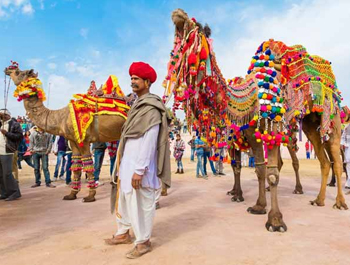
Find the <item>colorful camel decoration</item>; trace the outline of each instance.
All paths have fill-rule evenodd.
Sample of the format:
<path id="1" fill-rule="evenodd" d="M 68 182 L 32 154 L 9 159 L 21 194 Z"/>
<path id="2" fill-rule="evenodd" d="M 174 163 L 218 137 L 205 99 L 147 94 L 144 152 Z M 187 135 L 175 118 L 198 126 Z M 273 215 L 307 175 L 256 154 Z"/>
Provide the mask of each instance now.
<path id="1" fill-rule="evenodd" d="M 82 172 L 86 172 L 88 180 L 89 195 L 83 198 L 84 202 L 94 202 L 97 186 L 95 182 L 93 173 L 94 169 L 90 149 L 90 143 L 97 142 L 108 142 L 118 140 L 121 134 L 121 129 L 126 119 L 126 113 L 129 108 L 123 98 L 98 98 L 94 96 L 83 94 L 73 95 L 77 100 L 72 100 L 66 107 L 58 110 L 51 110 L 46 108 L 43 103 L 45 99 L 45 94 L 42 88 L 38 75 L 32 70 L 21 71 L 16 64 L 5 69 L 5 74 L 9 76 L 17 87 L 15 91 L 14 96 L 23 101 L 27 114 L 36 126 L 51 134 L 63 136 L 68 139 L 72 150 L 72 165 L 73 177 L 71 185 L 71 191 L 69 195 L 63 197 L 64 200 L 72 200 L 76 199 L 81 187 L 81 176 Z M 120 95 L 122 93 L 115 77 L 111 77 L 103 88 L 108 90 L 113 82 L 116 90 Z"/>
<path id="2" fill-rule="evenodd" d="M 293 128 L 299 125 L 313 145 L 321 165 L 322 179 L 321 189 L 317 198 L 310 203 L 323 207 L 325 198 L 326 182 L 330 167 L 330 162 L 326 154 L 334 161 L 334 170 L 337 177 L 338 193 L 334 207 L 347 209 L 340 182 L 341 171 L 340 148 L 340 116 L 339 105 L 341 98 L 329 63 L 318 56 L 311 57 L 302 46 L 287 47 L 284 43 L 271 40 L 262 43 L 254 56 L 246 77 L 232 80 L 226 83 L 216 62 L 208 27 L 203 28 L 195 19 L 189 19 L 184 10 L 176 9 L 171 16 L 176 28 L 174 46 L 168 66 L 168 74 L 164 83 L 165 91 L 164 101 L 168 102 L 174 94 L 175 108 L 182 104 L 189 122 L 195 117 L 198 121 L 198 131 L 204 131 L 208 137 L 212 125 L 226 129 L 235 178 L 234 195 L 241 198 L 240 177 L 240 151 L 252 147 L 256 162 L 256 171 L 259 182 L 259 195 L 256 204 L 247 210 L 253 214 L 266 214 L 265 176 L 271 189 L 271 207 L 266 224 L 267 230 L 282 232 L 288 230 L 278 205 L 277 189 L 281 164 L 279 148 L 281 144 L 290 145 L 293 139 Z M 264 144 L 268 152 L 268 160 L 266 166 L 264 156 Z"/>

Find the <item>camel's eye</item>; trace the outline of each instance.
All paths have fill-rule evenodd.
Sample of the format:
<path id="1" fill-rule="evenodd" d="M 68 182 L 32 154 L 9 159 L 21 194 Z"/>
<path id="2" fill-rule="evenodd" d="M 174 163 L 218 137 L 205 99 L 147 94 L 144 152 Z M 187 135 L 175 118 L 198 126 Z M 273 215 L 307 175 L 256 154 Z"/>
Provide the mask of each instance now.
<path id="1" fill-rule="evenodd" d="M 20 73 L 20 71 L 18 70 L 16 70 L 15 74 L 18 76 Z"/>

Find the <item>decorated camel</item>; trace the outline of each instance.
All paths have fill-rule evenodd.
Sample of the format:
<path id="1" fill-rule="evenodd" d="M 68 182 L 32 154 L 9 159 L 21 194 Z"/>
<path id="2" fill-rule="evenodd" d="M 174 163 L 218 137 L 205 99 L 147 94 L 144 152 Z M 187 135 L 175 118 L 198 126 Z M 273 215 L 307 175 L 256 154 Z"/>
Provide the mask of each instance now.
<path id="1" fill-rule="evenodd" d="M 292 142 L 292 128 L 298 124 L 313 145 L 321 165 L 322 183 L 318 197 L 310 203 L 320 206 L 324 206 L 326 182 L 330 167 L 329 156 L 334 162 L 334 170 L 337 177 L 338 191 L 335 207 L 348 209 L 341 189 L 340 177 L 342 172 L 339 149 L 340 145 L 340 113 L 339 109 L 340 97 L 329 62 L 317 56 L 310 57 L 303 46 L 288 47 L 284 43 L 271 40 L 262 43 L 254 56 L 246 77 L 238 82 L 230 81 L 227 85 L 216 62 L 208 27 L 203 28 L 195 19 L 190 19 L 182 9 L 173 11 L 172 18 L 176 28 L 174 47 L 168 67 L 168 74 L 164 83 L 166 89 L 164 101 L 169 101 L 173 94 L 176 107 L 182 103 L 188 118 L 194 116 L 199 119 L 198 130 L 210 136 L 210 127 L 217 124 L 226 125 L 229 146 L 232 159 L 231 163 L 235 174 L 235 195 L 240 197 L 240 151 L 252 147 L 256 162 L 256 171 L 259 182 L 259 196 L 256 204 L 247 210 L 253 214 L 266 214 L 265 176 L 271 189 L 271 207 L 266 225 L 269 231 L 286 231 L 287 228 L 278 205 L 277 188 L 279 181 L 280 158 L 279 151 L 281 144 L 288 145 Z M 264 157 L 264 145 L 268 153 L 267 166 Z"/>
<path id="2" fill-rule="evenodd" d="M 90 151 L 90 143 L 97 142 L 108 142 L 118 140 L 121 134 L 121 129 L 126 119 L 126 113 L 129 108 L 123 98 L 107 98 L 99 97 L 83 94 L 77 94 L 73 96 L 77 99 L 72 101 L 65 107 L 58 110 L 50 110 L 44 106 L 45 94 L 41 87 L 41 83 L 38 78 L 38 74 L 31 70 L 21 71 L 16 64 L 5 69 L 5 74 L 9 76 L 17 87 L 15 91 L 14 96 L 23 101 L 27 114 L 36 126 L 51 134 L 62 136 L 69 140 L 72 151 L 72 165 L 73 177 L 71 185 L 71 191 L 69 195 L 64 196 L 63 200 L 75 200 L 81 188 L 81 176 L 82 172 L 86 172 L 88 180 L 89 195 L 83 198 L 84 202 L 94 202 L 97 186 L 94 180 L 93 171 L 93 162 Z M 116 89 L 119 95 L 123 96 L 115 76 L 111 76 L 104 86 L 105 90 Z"/>

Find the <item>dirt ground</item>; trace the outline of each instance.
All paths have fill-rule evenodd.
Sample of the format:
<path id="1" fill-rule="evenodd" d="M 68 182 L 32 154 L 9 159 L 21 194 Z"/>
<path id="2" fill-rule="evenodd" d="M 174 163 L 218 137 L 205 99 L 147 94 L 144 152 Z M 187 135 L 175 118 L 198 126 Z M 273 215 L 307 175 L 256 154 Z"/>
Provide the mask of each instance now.
<path id="1" fill-rule="evenodd" d="M 103 166 L 102 179 L 106 184 L 98 188 L 97 201 L 93 203 L 82 203 L 81 198 L 87 194 L 86 187 L 81 191 L 76 201 L 63 201 L 62 197 L 70 192 L 64 181 L 56 182 L 58 188 L 50 189 L 43 186 L 33 189 L 29 187 L 34 183 L 33 171 L 25 165 L 20 174 L 21 189 L 23 197 L 19 200 L 11 202 L 0 201 L 0 265 L 17 264 L 25 265 L 54 264 L 66 265 L 75 264 L 93 265 L 116 264 L 299 264 L 349 264 L 350 238 L 350 211 L 334 210 L 332 206 L 335 200 L 336 188 L 328 188 L 325 208 L 312 206 L 308 202 L 316 197 L 320 186 L 319 163 L 315 160 L 301 160 L 301 176 L 305 195 L 293 195 L 294 178 L 290 160 L 285 160 L 285 165 L 282 170 L 279 188 L 279 201 L 288 229 L 287 233 L 270 233 L 264 227 L 267 216 L 252 216 L 245 210 L 256 202 L 257 194 L 257 181 L 253 169 L 243 167 L 242 182 L 245 201 L 241 203 L 232 202 L 226 193 L 232 186 L 233 173 L 229 165 L 225 165 L 226 177 L 211 177 L 207 180 L 195 178 L 195 164 L 186 158 L 184 163 L 185 167 L 185 175 L 173 175 L 173 185 L 167 197 L 161 197 L 161 208 L 157 210 L 152 238 L 153 251 L 137 260 L 127 260 L 124 255 L 133 245 L 111 246 L 105 245 L 103 239 L 111 236 L 116 230 L 115 217 L 109 213 L 109 198 L 110 186 L 108 182 L 108 166 Z M 350 195 L 346 198 L 350 206 Z"/>

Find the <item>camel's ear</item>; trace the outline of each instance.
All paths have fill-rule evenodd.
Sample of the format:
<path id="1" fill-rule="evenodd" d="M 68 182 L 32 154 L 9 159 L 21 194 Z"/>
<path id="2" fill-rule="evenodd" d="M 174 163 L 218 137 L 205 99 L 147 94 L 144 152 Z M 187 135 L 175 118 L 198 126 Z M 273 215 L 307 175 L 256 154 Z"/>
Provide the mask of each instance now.
<path id="1" fill-rule="evenodd" d="M 31 77 L 35 77 L 35 79 L 38 75 L 38 73 L 34 73 L 34 69 L 30 69 L 27 73 L 27 75 Z"/>

